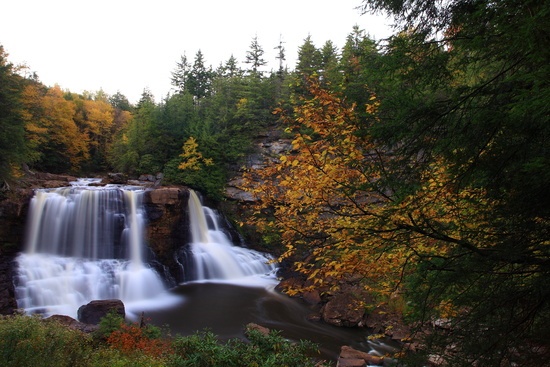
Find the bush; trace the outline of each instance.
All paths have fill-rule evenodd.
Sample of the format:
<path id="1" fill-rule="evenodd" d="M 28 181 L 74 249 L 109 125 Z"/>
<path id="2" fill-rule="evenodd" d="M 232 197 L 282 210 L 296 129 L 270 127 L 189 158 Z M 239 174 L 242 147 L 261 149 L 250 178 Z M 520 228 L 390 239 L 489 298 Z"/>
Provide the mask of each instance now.
<path id="1" fill-rule="evenodd" d="M 317 346 L 310 342 L 302 341 L 298 343 L 292 343 L 283 338 L 278 332 L 273 331 L 266 335 L 253 330 L 248 333 L 249 342 L 238 339 L 232 339 L 224 343 L 218 341 L 215 335 L 208 331 L 204 331 L 187 337 L 177 337 L 172 344 L 174 351 L 167 366 L 174 367 L 213 367 L 218 366 L 233 367 L 279 367 L 283 366 L 290 367 L 301 367 L 316 366 L 316 362 L 312 357 L 318 354 Z"/>
<path id="2" fill-rule="evenodd" d="M 0 350 L 0 365 L 6 367 L 10 366 L 57 367 L 89 366 L 88 358 L 92 351 L 91 337 L 79 331 L 72 330 L 56 322 L 46 322 L 37 317 L 16 315 L 0 317 L 0 339 L 2 343 Z"/>
<path id="3" fill-rule="evenodd" d="M 154 357 L 161 357 L 171 352 L 170 343 L 166 340 L 160 339 L 160 330 L 153 326 L 149 326 L 141 327 L 137 324 L 122 324 L 120 329 L 113 331 L 107 339 L 107 343 L 112 347 L 120 351 L 124 354 L 130 355 L 138 351 L 146 355 Z"/>

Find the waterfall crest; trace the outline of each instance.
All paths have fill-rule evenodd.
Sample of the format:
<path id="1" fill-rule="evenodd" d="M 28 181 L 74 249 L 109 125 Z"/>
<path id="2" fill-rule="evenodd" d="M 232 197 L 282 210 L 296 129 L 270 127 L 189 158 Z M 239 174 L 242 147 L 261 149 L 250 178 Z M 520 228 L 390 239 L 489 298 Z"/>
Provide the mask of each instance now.
<path id="1" fill-rule="evenodd" d="M 220 227 L 220 221 L 217 213 L 209 207 L 203 206 L 195 191 L 191 190 L 188 206 L 190 222 L 191 236 L 190 250 L 193 264 L 193 280 L 201 281 L 206 280 L 219 280 L 223 281 L 246 278 L 252 276 L 272 276 L 276 268 L 272 258 L 268 255 L 257 251 L 233 245 L 228 237 Z"/>
<path id="2" fill-rule="evenodd" d="M 88 187 L 85 183 L 79 182 L 73 186 L 49 190 L 38 190 L 30 204 L 24 252 L 17 257 L 16 294 L 18 305 L 29 313 L 63 314 L 75 317 L 79 307 L 93 300 L 114 298 L 121 299 L 125 304 L 150 298 L 163 291 L 164 286 L 158 274 L 143 262 L 144 245 L 143 241 L 146 218 L 141 203 L 143 191 L 137 188 L 123 188 L 114 186 L 98 187 Z"/>

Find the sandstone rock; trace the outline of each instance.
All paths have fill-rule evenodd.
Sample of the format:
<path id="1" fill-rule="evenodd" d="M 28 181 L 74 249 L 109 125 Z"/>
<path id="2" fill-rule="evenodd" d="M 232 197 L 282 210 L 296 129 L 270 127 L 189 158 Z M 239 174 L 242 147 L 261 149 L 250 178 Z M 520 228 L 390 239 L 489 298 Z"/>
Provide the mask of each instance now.
<path id="1" fill-rule="evenodd" d="M 341 349 L 338 361 L 338 366 L 355 366 L 376 365 L 384 365 L 384 358 L 382 357 L 374 356 L 366 352 L 360 351 L 348 346 L 342 346 Z M 362 365 L 358 364 L 340 364 L 340 361 L 360 361 L 364 363 Z"/>
<path id="2" fill-rule="evenodd" d="M 182 188 L 176 187 L 162 187 L 154 190 L 148 191 L 146 196 L 146 200 L 152 204 L 159 205 L 174 205 L 178 204 L 181 200 L 181 196 Z"/>
<path id="3" fill-rule="evenodd" d="M 113 300 L 98 300 L 92 301 L 86 305 L 81 306 L 78 310 L 78 320 L 83 323 L 90 324 L 98 325 L 101 319 L 107 315 L 110 311 L 114 311 L 118 314 L 124 318 L 125 316 L 125 308 L 123 302 L 114 298 Z"/>

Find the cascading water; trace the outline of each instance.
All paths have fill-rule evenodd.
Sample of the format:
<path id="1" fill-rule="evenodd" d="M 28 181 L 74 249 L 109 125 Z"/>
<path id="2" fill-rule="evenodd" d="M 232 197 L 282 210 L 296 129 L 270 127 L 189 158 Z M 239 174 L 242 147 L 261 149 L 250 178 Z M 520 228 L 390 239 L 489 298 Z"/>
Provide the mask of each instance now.
<path id="1" fill-rule="evenodd" d="M 192 280 L 202 281 L 207 280 L 226 281 L 241 280 L 252 277 L 273 275 L 276 267 L 269 255 L 250 249 L 234 246 L 226 234 L 220 228 L 218 214 L 210 208 L 203 206 L 195 191 L 191 190 L 188 204 L 192 241 L 190 245 L 193 271 Z"/>
<path id="2" fill-rule="evenodd" d="M 88 186 L 86 181 L 78 181 L 70 187 L 37 191 L 30 205 L 25 251 L 17 257 L 16 294 L 18 305 L 29 313 L 62 314 L 75 317 L 79 306 L 98 299 L 120 299 L 126 304 L 151 298 L 164 290 L 164 286 L 158 274 L 143 262 L 145 214 L 141 204 L 142 190 L 138 188 L 121 188 L 116 186 L 96 187 Z"/>

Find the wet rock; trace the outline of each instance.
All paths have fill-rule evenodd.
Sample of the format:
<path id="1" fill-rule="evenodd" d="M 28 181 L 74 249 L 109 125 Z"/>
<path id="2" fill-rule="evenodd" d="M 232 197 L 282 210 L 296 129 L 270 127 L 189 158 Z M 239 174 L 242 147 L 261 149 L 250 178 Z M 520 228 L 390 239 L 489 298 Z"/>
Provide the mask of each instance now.
<path id="1" fill-rule="evenodd" d="M 322 319 L 327 323 L 337 326 L 353 327 L 358 326 L 362 326 L 361 323 L 365 314 L 365 311 L 363 303 L 351 294 L 347 293 L 335 295 L 330 301 L 328 301 L 322 310 Z"/>
<path id="2" fill-rule="evenodd" d="M 303 293 L 302 297 L 305 302 L 311 305 L 316 305 L 320 304 L 322 300 L 319 291 L 315 290 L 311 291 L 307 291 Z"/>
<path id="3" fill-rule="evenodd" d="M 88 324 L 98 325 L 101 319 L 106 316 L 109 312 L 114 311 L 119 315 L 124 318 L 125 316 L 125 307 L 122 301 L 117 299 L 113 299 L 111 300 L 96 300 L 89 303 L 80 307 L 77 313 L 78 317 L 78 321 Z"/>
<path id="4" fill-rule="evenodd" d="M 188 223 L 189 223 L 188 214 L 186 209 L 189 196 L 189 192 L 187 188 L 183 187 L 159 187 L 152 190 L 149 190 L 144 193 L 143 201 L 147 215 L 148 222 L 147 231 L 147 241 L 149 246 L 154 253 L 157 261 L 167 267 L 171 277 L 178 283 L 184 280 L 181 271 L 181 267 L 175 259 L 174 254 L 182 245 L 189 242 L 190 238 Z"/>
<path id="5" fill-rule="evenodd" d="M 378 357 L 362 351 L 360 351 L 348 346 L 342 346 L 341 349 L 337 364 L 337 367 L 356 367 L 370 365 L 374 365 L 379 366 L 384 365 L 384 357 Z"/>
<path id="6" fill-rule="evenodd" d="M 30 189 L 15 189 L 8 192 L 0 192 L 0 287 L 0 314 L 11 314 L 18 308 L 15 299 L 15 290 L 12 278 L 15 264 L 13 260 L 22 249 L 25 224 L 29 203 L 34 191 Z"/>

